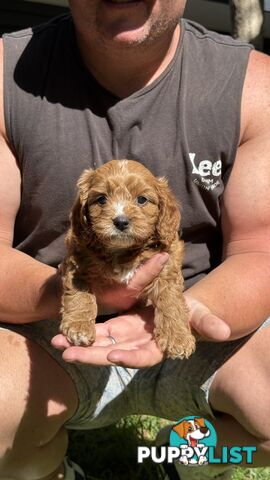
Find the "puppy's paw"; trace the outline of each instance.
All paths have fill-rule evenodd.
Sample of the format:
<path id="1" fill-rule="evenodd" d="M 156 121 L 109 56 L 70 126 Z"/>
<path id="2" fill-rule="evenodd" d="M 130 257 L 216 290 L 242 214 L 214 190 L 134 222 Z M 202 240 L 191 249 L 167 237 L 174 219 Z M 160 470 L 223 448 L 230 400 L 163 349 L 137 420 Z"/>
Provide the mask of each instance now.
<path id="1" fill-rule="evenodd" d="M 185 358 L 189 358 L 191 354 L 195 351 L 195 339 L 193 335 L 189 332 L 184 333 L 182 332 L 177 335 L 175 333 L 168 338 L 162 336 L 158 337 L 156 341 L 158 346 L 160 350 L 164 352 L 168 358 L 176 359 L 177 358 L 183 359 Z"/>
<path id="2" fill-rule="evenodd" d="M 71 343 L 77 346 L 88 346 L 92 344 L 95 340 L 95 328 L 91 321 L 82 321 L 76 320 L 78 321 L 62 322 L 60 326 L 60 330 L 68 339 Z"/>
<path id="3" fill-rule="evenodd" d="M 166 353 L 168 357 L 173 359 L 180 358 L 180 359 L 189 358 L 191 355 L 195 350 L 195 340 L 194 336 L 190 333 L 186 333 L 185 335 L 181 334 L 178 336 L 174 336 L 172 340 L 167 343 Z"/>

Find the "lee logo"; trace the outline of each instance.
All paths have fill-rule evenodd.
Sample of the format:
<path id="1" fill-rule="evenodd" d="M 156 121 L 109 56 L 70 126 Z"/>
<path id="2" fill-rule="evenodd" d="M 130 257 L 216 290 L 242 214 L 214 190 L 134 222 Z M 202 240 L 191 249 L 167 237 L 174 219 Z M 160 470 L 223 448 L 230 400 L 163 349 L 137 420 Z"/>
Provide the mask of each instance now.
<path id="1" fill-rule="evenodd" d="M 196 154 L 194 153 L 189 153 L 189 157 L 193 168 L 192 173 L 192 174 L 196 174 L 201 176 L 202 177 L 212 176 L 216 177 L 221 176 L 222 170 L 222 164 L 221 160 L 219 160 L 215 162 L 214 163 L 209 160 L 203 160 L 199 162 L 198 168 L 195 164 L 195 160 Z"/>

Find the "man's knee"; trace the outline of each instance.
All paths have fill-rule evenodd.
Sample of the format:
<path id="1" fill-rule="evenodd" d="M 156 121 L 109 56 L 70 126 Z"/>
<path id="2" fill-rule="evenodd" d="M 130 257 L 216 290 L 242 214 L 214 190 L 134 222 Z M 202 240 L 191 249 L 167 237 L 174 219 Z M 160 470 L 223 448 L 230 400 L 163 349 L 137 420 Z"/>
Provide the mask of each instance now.
<path id="1" fill-rule="evenodd" d="M 59 367 L 39 346 L 12 332 L 6 331 L 0 331 L 1 348 L 0 355 L 0 380 L 1 384 L 0 397 L 0 420 L 1 424 L 0 435 L 0 457 L 5 456 L 6 451 L 16 448 L 33 448 L 44 445 L 50 442 L 73 412 L 76 406 L 76 400 L 72 396 L 72 390 L 66 392 L 67 399 L 65 399 L 65 393 L 60 391 L 61 387 L 68 390 L 71 385 L 65 383 L 65 378 L 61 379 Z"/>
<path id="2" fill-rule="evenodd" d="M 33 445 L 29 437 L 29 441 L 22 442 L 15 439 L 14 445 L 10 448 L 6 449 L 4 456 L 0 460 L 0 480 L 14 479 L 19 480 L 24 480 L 49 479 L 56 478 L 55 472 L 61 471 L 64 457 L 66 453 L 68 442 L 68 437 L 66 429 L 63 427 L 55 434 L 54 438 L 50 439 L 46 444 L 39 447 Z"/>
<path id="3" fill-rule="evenodd" d="M 246 430 L 259 439 L 267 441 L 270 437 L 270 428 L 269 417 L 270 401 L 269 378 L 270 371 L 269 352 L 270 328 L 265 328 L 252 337 L 245 345 L 220 368 L 215 377 L 210 390 L 210 403 L 215 410 L 226 413 L 234 417 Z"/>

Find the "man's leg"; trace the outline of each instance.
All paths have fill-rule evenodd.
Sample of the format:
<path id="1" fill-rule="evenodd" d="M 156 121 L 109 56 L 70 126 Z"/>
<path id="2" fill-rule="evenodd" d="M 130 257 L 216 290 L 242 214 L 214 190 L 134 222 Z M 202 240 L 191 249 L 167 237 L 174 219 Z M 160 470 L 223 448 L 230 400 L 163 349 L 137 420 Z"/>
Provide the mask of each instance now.
<path id="1" fill-rule="evenodd" d="M 67 434 L 63 425 L 75 412 L 77 405 L 77 394 L 72 381 L 66 372 L 38 345 L 13 332 L 5 330 L 0 330 L 0 380 L 1 384 L 0 397 L 1 426 L 0 431 L 0 480 L 54 480 L 58 478 L 57 474 L 62 471 L 62 464 L 67 446 Z"/>
<path id="2" fill-rule="evenodd" d="M 270 466 L 270 424 L 269 420 L 270 402 L 270 389 L 269 385 L 270 369 L 270 327 L 268 326 L 259 331 L 228 360 L 218 369 L 211 386 L 209 395 L 210 403 L 216 418 L 209 417 L 204 408 L 204 404 L 192 401 L 197 398 L 196 389 L 191 397 L 186 395 L 186 410 L 183 406 L 183 400 L 180 395 L 181 387 L 179 380 L 182 376 L 182 388 L 184 387 L 186 379 L 189 384 L 196 380 L 196 375 L 188 376 L 185 368 L 180 368 L 180 378 L 176 374 L 176 369 L 171 376 L 169 370 L 166 370 L 167 375 L 159 376 L 159 382 L 164 391 L 164 380 L 167 376 L 166 386 L 168 394 L 167 399 L 173 398 L 173 403 L 177 404 L 177 398 L 173 390 L 179 391 L 179 414 L 175 414 L 170 401 L 169 416 L 164 409 L 165 415 L 176 420 L 188 415 L 202 415 L 210 420 L 216 430 L 218 439 L 217 452 L 221 446 L 257 446 L 257 451 L 253 458 L 254 462 L 252 466 L 257 467 Z M 178 478 L 182 480 L 195 480 L 226 479 L 231 477 L 227 466 L 186 467 L 182 465 L 176 464 L 169 469 L 167 478 Z M 157 445 L 168 444 L 171 428 L 165 428 L 158 434 Z M 203 362 L 204 355 L 200 356 L 195 360 L 201 364 L 201 371 L 209 370 Z M 206 344 L 208 351 L 203 351 L 210 361 L 211 355 L 211 346 Z M 164 406 L 160 392 L 159 397 L 159 403 Z M 175 385 L 171 391 L 168 381 Z M 194 370 L 190 366 L 191 374 Z M 188 362 L 192 363 L 192 357 Z"/>
<path id="3" fill-rule="evenodd" d="M 270 467 L 270 440 L 254 435 L 249 432 L 237 421 L 230 415 L 222 414 L 218 415 L 216 420 L 209 419 L 215 428 L 218 437 L 217 456 L 219 456 L 219 447 L 226 446 L 230 447 L 235 446 L 255 446 L 257 450 L 253 457 L 253 463 L 251 464 L 242 463 L 241 466 L 250 468 L 257 467 Z"/>
<path id="4" fill-rule="evenodd" d="M 254 459 L 258 466 L 270 466 L 270 424 L 269 420 L 270 404 L 270 388 L 269 384 L 270 372 L 270 327 L 266 327 L 258 332 L 237 352 L 218 370 L 210 389 L 210 403 L 213 409 L 226 415 L 217 419 L 217 432 L 220 436 L 220 443 L 232 445 L 232 437 L 247 445 L 255 441 L 259 450 Z"/>

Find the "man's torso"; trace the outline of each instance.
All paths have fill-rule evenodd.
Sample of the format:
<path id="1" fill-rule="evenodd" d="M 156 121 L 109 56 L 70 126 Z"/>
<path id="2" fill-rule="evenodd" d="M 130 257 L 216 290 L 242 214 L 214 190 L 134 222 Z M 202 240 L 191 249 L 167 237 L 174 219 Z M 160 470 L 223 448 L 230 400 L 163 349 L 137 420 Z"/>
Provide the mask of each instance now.
<path id="1" fill-rule="evenodd" d="M 22 175 L 22 199 L 15 226 L 14 246 L 43 262 L 56 266 L 64 256 L 64 236 L 68 226 L 68 214 L 75 197 L 77 179 L 84 168 L 95 168 L 113 158 L 128 158 L 140 161 L 158 176 L 166 176 L 181 205 L 183 237 L 186 243 L 184 274 L 188 286 L 221 262 L 220 200 L 235 157 L 239 139 L 241 95 L 250 48 L 236 43 L 231 39 L 206 31 L 201 26 L 182 21 L 182 36 L 174 59 L 160 77 L 148 86 L 125 99 L 118 99 L 98 85 L 81 62 L 76 46 L 72 23 L 68 16 L 45 26 L 39 27 L 33 35 L 28 31 L 5 37 L 5 89 L 4 94 L 6 126 L 8 137 L 18 159 Z M 18 53 L 13 55 L 15 46 Z"/>

